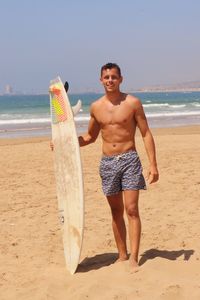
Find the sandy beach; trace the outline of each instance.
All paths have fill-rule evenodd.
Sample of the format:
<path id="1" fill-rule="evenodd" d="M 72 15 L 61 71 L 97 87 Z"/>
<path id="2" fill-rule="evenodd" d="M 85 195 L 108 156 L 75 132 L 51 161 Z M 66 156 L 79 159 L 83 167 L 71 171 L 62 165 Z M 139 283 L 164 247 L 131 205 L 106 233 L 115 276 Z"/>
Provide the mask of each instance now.
<path id="1" fill-rule="evenodd" d="M 200 300 L 200 294 L 200 192 L 200 126 L 185 127 L 154 129 L 152 131 L 156 142 L 158 163 L 160 174 L 159 182 L 148 187 L 148 191 L 142 191 L 140 195 L 140 211 L 142 222 L 142 234 L 140 252 L 140 267 L 138 273 L 130 273 L 128 262 L 113 264 L 116 258 L 116 249 L 111 226 L 111 217 L 109 208 L 101 189 L 101 184 L 98 172 L 99 160 L 101 156 L 101 142 L 100 138 L 96 143 L 81 149 L 84 175 L 85 193 L 85 232 L 80 264 L 77 271 L 73 276 L 68 273 L 65 267 L 62 242 L 57 213 L 56 191 L 53 167 L 53 154 L 49 148 L 49 139 L 45 137 L 20 139 L 0 139 L 0 186 L 1 190 L 0 203 L 1 249 L 0 263 L 1 267 L 0 278 L 0 300 L 79 300 L 87 299 L 124 300 L 158 300 Z M 148 168 L 148 162 L 141 137 L 138 133 L 136 139 L 138 152 L 142 162 L 145 176 Z"/>

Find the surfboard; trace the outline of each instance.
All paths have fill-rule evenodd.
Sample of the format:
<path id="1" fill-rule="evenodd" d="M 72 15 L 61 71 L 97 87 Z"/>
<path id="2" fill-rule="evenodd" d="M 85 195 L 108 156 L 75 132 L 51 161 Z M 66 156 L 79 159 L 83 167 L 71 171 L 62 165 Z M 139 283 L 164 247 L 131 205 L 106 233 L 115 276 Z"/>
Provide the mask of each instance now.
<path id="1" fill-rule="evenodd" d="M 64 253 L 67 268 L 70 273 L 74 274 L 77 268 L 79 262 L 83 237 L 84 219 L 84 195 L 82 169 L 80 150 L 74 118 L 74 114 L 79 112 L 81 105 L 79 100 L 77 104 L 72 110 L 67 93 L 59 76 L 55 79 L 50 81 L 50 85 L 49 89 L 50 97 L 51 122 L 52 134 L 52 140 L 54 147 L 54 164 L 57 194 L 59 217 L 61 226 L 61 230 L 63 239 Z"/>

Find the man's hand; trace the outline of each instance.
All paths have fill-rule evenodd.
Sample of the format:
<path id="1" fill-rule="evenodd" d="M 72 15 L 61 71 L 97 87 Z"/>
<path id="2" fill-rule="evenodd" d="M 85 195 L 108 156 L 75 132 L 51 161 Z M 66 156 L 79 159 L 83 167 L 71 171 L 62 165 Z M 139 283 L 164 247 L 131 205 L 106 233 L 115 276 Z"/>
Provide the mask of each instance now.
<path id="1" fill-rule="evenodd" d="M 157 167 L 155 166 L 150 166 L 150 167 L 147 178 L 149 184 L 151 184 L 158 181 L 159 177 L 159 173 Z"/>
<path id="2" fill-rule="evenodd" d="M 52 152 L 54 149 L 54 145 L 52 141 L 50 141 L 50 148 Z"/>

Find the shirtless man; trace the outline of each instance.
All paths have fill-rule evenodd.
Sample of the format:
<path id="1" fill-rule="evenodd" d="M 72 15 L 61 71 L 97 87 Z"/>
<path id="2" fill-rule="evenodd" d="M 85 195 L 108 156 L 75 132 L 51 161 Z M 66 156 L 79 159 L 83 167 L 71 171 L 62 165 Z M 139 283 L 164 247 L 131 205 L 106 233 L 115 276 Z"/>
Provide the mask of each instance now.
<path id="1" fill-rule="evenodd" d="M 138 207 L 139 193 L 139 189 L 146 189 L 145 181 L 143 176 L 141 163 L 136 151 L 135 138 L 136 127 L 138 127 L 142 136 L 149 161 L 148 180 L 149 184 L 156 182 L 159 177 L 156 160 L 155 146 L 154 141 L 145 116 L 142 105 L 139 99 L 135 97 L 121 92 L 120 85 L 123 79 L 121 75 L 121 70 L 117 64 L 109 63 L 101 67 L 101 76 L 100 80 L 105 90 L 105 95 L 91 105 L 91 116 L 88 128 L 88 132 L 78 137 L 80 146 L 84 146 L 93 143 L 97 138 L 100 131 L 103 142 L 102 150 L 103 154 L 100 166 L 100 173 L 103 191 L 106 196 L 111 209 L 113 231 L 119 255 L 118 261 L 123 261 L 128 259 L 128 255 L 126 243 L 126 229 L 124 219 L 124 207 L 128 218 L 130 246 L 130 255 L 129 259 L 131 267 L 134 271 L 138 266 L 138 258 L 141 230 L 141 224 Z M 51 142 L 51 147 L 53 151 L 53 145 Z"/>
<path id="2" fill-rule="evenodd" d="M 135 97 L 121 92 L 120 85 L 123 79 L 118 64 L 108 63 L 101 68 L 101 76 L 100 80 L 105 90 L 105 95 L 96 101 L 91 106 L 91 116 L 88 128 L 88 132 L 78 137 L 80 146 L 84 146 L 94 142 L 97 138 L 100 131 L 103 143 L 102 150 L 103 154 L 100 166 L 100 173 L 103 191 L 106 196 L 111 209 L 113 231 L 119 255 L 118 261 L 123 261 L 128 259 L 126 240 L 126 229 L 123 215 L 125 210 L 128 218 L 130 245 L 130 257 L 129 259 L 132 269 L 138 268 L 138 258 L 141 230 L 141 224 L 138 206 L 139 190 L 146 188 L 145 181 L 143 176 L 141 163 L 136 151 L 135 138 L 136 127 L 138 127 L 142 136 L 149 161 L 148 182 L 150 184 L 157 181 L 159 177 L 156 160 L 155 146 L 154 141 L 145 116 L 142 105 L 139 99 Z"/>

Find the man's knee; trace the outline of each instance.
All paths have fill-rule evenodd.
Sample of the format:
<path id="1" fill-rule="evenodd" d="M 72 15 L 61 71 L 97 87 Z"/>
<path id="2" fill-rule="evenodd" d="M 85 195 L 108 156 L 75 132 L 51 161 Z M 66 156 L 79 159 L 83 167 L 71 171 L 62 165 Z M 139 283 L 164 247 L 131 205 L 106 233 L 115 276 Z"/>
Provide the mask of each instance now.
<path id="1" fill-rule="evenodd" d="M 139 213 L 138 206 L 133 204 L 134 205 L 130 205 L 126 207 L 126 211 L 128 218 L 134 219 L 135 218 L 139 218 Z"/>
<path id="2" fill-rule="evenodd" d="M 116 219 L 123 218 L 124 210 L 124 206 L 121 192 L 120 194 L 119 194 L 112 196 L 107 196 L 108 203 L 109 203 L 113 219 Z"/>
<path id="3" fill-rule="evenodd" d="M 111 211 L 113 219 L 116 219 L 123 218 L 124 209 L 121 207 L 111 207 Z"/>

